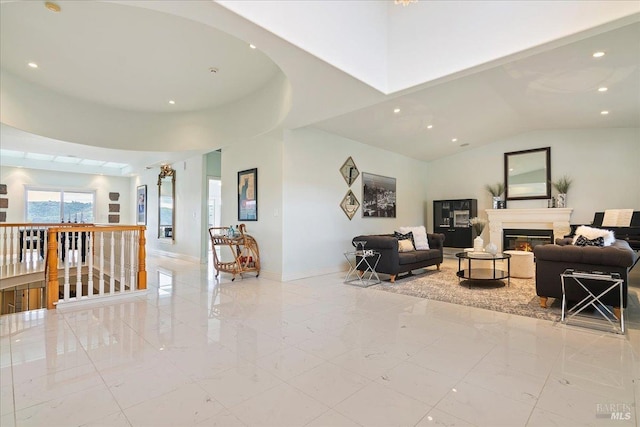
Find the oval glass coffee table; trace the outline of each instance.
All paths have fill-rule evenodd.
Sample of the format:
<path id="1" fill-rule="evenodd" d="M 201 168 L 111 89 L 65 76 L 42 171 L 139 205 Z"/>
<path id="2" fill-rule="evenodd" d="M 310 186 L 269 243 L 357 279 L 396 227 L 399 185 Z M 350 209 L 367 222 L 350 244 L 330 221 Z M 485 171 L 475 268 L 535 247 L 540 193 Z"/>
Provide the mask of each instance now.
<path id="1" fill-rule="evenodd" d="M 510 285 L 510 261 L 511 255 L 503 253 L 492 254 L 488 252 L 461 252 L 455 254 L 459 262 L 457 275 L 459 280 L 464 279 L 470 281 L 502 280 L 507 279 L 507 285 Z M 496 261 L 507 260 L 506 270 L 496 267 Z M 462 261 L 466 259 L 466 268 L 463 268 Z M 487 261 L 492 268 L 486 268 Z"/>

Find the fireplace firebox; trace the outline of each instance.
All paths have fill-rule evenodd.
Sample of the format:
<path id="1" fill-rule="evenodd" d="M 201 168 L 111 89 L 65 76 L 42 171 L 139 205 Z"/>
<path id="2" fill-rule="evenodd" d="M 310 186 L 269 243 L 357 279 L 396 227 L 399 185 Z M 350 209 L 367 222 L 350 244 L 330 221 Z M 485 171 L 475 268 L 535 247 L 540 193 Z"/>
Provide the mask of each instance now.
<path id="1" fill-rule="evenodd" d="M 545 244 L 553 243 L 553 230 L 528 229 L 503 229 L 503 250 L 514 250 L 527 251 L 531 252 L 536 245 Z"/>

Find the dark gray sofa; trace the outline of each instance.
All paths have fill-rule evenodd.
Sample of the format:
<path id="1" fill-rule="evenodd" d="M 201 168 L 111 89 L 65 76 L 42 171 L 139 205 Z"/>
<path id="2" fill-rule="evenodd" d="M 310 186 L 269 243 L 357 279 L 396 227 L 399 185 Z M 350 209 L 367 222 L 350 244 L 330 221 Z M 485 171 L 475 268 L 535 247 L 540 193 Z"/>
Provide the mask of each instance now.
<path id="1" fill-rule="evenodd" d="M 365 249 L 371 249 L 380 252 L 380 259 L 376 268 L 376 272 L 390 275 L 390 281 L 393 283 L 398 274 L 435 265 L 440 269 L 440 265 L 443 261 L 443 244 L 445 236 L 442 234 L 433 234 L 427 233 L 430 250 L 417 250 L 399 253 L 398 248 L 398 240 L 393 234 L 375 235 L 363 235 L 352 238 L 352 241 L 366 241 Z"/>
<path id="2" fill-rule="evenodd" d="M 619 273 L 624 280 L 622 308 L 627 306 L 628 273 L 635 263 L 638 256 L 625 240 L 616 240 L 611 246 L 603 247 L 586 246 L 584 247 L 572 245 L 572 238 L 556 239 L 556 244 L 538 245 L 534 247 L 534 252 L 536 267 L 536 292 L 540 299 L 540 306 L 546 309 L 547 297 L 562 298 L 562 287 L 560 275 L 567 269 L 574 269 L 578 271 L 596 271 L 608 273 Z M 582 300 L 587 293 L 576 284 L 566 287 L 567 300 L 575 302 Z M 600 299 L 602 303 L 618 309 L 621 305 L 619 293 L 612 290 Z M 586 279 L 582 281 L 589 288 L 604 290 L 606 282 Z"/>

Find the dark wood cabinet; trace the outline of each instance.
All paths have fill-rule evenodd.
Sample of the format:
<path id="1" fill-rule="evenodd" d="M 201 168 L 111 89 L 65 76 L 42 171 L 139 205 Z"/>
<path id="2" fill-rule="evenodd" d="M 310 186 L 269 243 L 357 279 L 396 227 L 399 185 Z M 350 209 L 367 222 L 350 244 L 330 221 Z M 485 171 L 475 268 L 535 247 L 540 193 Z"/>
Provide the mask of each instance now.
<path id="1" fill-rule="evenodd" d="M 456 200 L 438 200 L 433 202 L 433 208 L 434 232 L 445 234 L 444 247 L 467 248 L 473 247 L 473 239 L 476 237 L 468 221 L 477 215 L 477 199 L 458 199 Z"/>

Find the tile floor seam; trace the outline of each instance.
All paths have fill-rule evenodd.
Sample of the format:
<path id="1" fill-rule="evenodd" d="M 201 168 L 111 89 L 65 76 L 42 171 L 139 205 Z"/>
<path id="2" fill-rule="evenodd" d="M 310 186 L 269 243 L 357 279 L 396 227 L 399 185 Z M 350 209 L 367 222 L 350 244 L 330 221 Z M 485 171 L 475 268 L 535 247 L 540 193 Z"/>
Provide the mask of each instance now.
<path id="1" fill-rule="evenodd" d="M 624 375 L 628 378 L 627 374 L 630 370 L 633 372 L 631 376 L 632 384 L 631 388 L 627 388 L 621 389 L 620 396 L 625 399 L 632 398 L 634 405 L 640 398 L 640 390 L 635 379 L 640 378 L 638 374 L 638 360 L 636 346 L 634 346 L 633 340 L 637 341 L 637 330 L 630 329 L 628 334 L 620 337 L 625 343 L 622 349 L 618 350 L 618 345 L 612 341 L 605 338 L 600 340 L 600 334 L 593 334 L 585 337 L 594 342 L 598 351 L 590 356 L 583 348 L 585 345 L 579 338 L 583 335 L 578 335 L 565 329 L 560 330 L 556 328 L 556 323 L 550 326 L 545 323 L 538 323 L 522 322 L 523 328 L 520 327 L 521 322 L 509 322 L 503 321 L 498 315 L 497 319 L 488 319 L 491 324 L 495 323 L 495 327 L 482 329 L 486 333 L 480 333 L 479 340 L 487 340 L 492 344 L 491 348 L 465 373 L 463 377 L 455 382 L 456 387 L 462 382 L 469 379 L 475 370 L 479 369 L 481 363 L 489 363 L 490 365 L 504 368 L 508 370 L 510 365 L 506 363 L 513 358 L 518 358 L 518 355 L 515 353 L 505 360 L 505 365 L 494 361 L 501 358 L 491 359 L 489 355 L 497 351 L 501 345 L 505 346 L 504 351 L 509 352 L 509 345 L 517 344 L 515 348 L 520 344 L 525 344 L 522 351 L 529 355 L 544 359 L 530 359 L 527 355 L 527 363 L 531 363 L 536 362 L 536 364 L 545 367 L 546 371 L 527 369 L 527 372 L 540 372 L 545 374 L 540 394 L 528 414 L 524 411 L 520 410 L 520 414 L 518 418 L 522 418 L 526 415 L 526 424 L 534 423 L 544 419 L 546 413 L 551 418 L 556 417 L 560 420 L 572 420 L 585 423 L 584 415 L 584 411 L 580 412 L 573 411 L 569 408 L 565 411 L 561 410 L 567 405 L 562 406 L 563 401 L 559 402 L 561 405 L 546 405 L 554 410 L 543 409 L 539 407 L 540 403 L 540 398 L 546 390 L 554 393 L 558 393 L 558 388 L 552 385 L 552 381 L 556 381 L 559 374 L 553 367 L 558 367 L 561 362 L 570 363 L 569 367 L 571 375 L 576 374 L 580 377 L 584 377 L 596 385 L 601 383 L 610 385 L 609 381 L 602 382 L 601 377 L 605 371 L 591 375 L 583 370 L 591 366 L 609 360 L 601 353 L 607 348 L 614 344 L 616 355 L 619 351 L 624 358 L 620 363 L 620 367 L 616 365 L 611 368 L 611 372 L 617 375 Z M 375 293 L 365 290 L 359 290 L 357 297 L 352 293 L 344 293 L 335 298 L 340 304 L 340 308 L 337 313 L 344 313 L 345 318 L 351 318 L 354 322 L 356 318 L 364 322 L 360 327 L 348 328 L 345 335 L 355 340 L 356 344 L 355 349 L 374 343 L 374 347 L 386 348 L 387 352 L 391 351 L 389 346 L 393 346 L 393 341 L 389 341 L 395 336 L 401 336 L 405 338 L 410 338 L 411 336 L 407 336 L 405 331 L 394 330 L 388 333 L 388 337 L 383 337 L 379 334 L 371 334 L 372 329 L 363 324 L 367 323 L 377 315 L 384 313 L 384 319 L 393 319 L 400 315 L 403 311 L 398 308 L 418 304 L 421 299 L 404 299 L 400 304 L 396 298 L 388 299 L 385 303 L 385 298 L 378 295 L 371 297 Z M 444 315 L 454 315 L 453 320 L 456 324 L 456 330 L 462 332 L 467 336 L 472 336 L 474 323 L 481 322 L 486 326 L 488 317 L 484 317 L 472 310 L 462 310 L 455 307 L 443 306 L 439 305 L 428 310 L 424 309 L 424 304 L 419 304 L 420 312 L 418 313 L 421 317 L 414 318 L 420 321 L 415 325 L 423 324 L 421 318 L 426 320 L 431 319 L 442 320 Z M 287 319 L 298 319 L 289 323 L 293 325 L 300 325 L 304 326 L 305 321 L 299 320 L 303 317 L 292 311 L 305 307 L 305 305 L 294 305 L 298 302 L 302 302 L 309 298 L 310 294 L 318 292 L 313 290 L 318 286 L 325 285 L 317 280 L 314 282 L 311 280 L 307 281 L 301 281 L 300 295 L 300 299 L 296 298 L 290 299 L 286 305 L 283 305 L 283 312 L 289 312 L 286 316 Z M 104 376 L 106 368 L 99 371 L 98 366 L 105 365 L 101 355 L 97 355 L 101 360 L 94 359 L 96 355 L 89 356 L 88 347 L 82 346 L 79 338 L 84 332 L 81 326 L 81 318 L 80 314 L 75 320 L 68 317 L 64 317 L 64 323 L 67 329 L 72 333 L 75 340 L 78 344 L 78 348 L 82 348 L 84 353 L 87 358 L 87 363 L 91 363 L 91 367 L 99 374 L 102 382 L 106 387 L 106 381 Z M 135 315 L 137 307 L 127 309 L 134 313 L 134 317 L 120 317 L 116 312 L 114 319 L 105 319 L 110 324 L 116 324 L 120 319 L 125 326 L 136 336 L 142 337 L 145 344 L 145 348 L 149 346 L 157 351 L 149 340 L 153 331 L 148 332 L 136 330 L 134 326 L 136 319 Z M 345 401 L 343 400 L 330 407 L 317 400 L 302 390 L 292 385 L 287 379 L 286 381 L 276 377 L 280 381 L 285 384 L 297 393 L 300 393 L 299 397 L 305 396 L 318 404 L 329 408 L 313 419 L 315 420 L 324 415 L 328 415 L 326 419 L 331 419 L 331 413 L 335 419 L 344 416 L 344 421 L 350 420 L 357 424 L 357 422 L 333 408 Z M 580 388 L 580 393 L 585 392 L 591 394 L 593 402 L 603 399 L 607 396 L 614 396 L 620 394 L 612 390 L 611 392 L 601 389 L 599 393 L 590 386 L 583 387 L 581 381 L 574 385 Z M 327 314 L 326 309 L 326 298 L 323 297 L 313 298 L 314 302 L 306 306 L 310 310 L 314 310 L 314 314 L 307 320 L 318 318 Z M 20 375 L 25 375 L 25 371 L 16 371 L 17 365 L 21 363 L 16 360 L 15 354 L 10 350 L 11 375 L 12 381 L 12 396 L 14 408 L 13 415 L 14 424 L 17 420 L 15 408 L 15 397 L 16 389 L 13 380 L 15 376 L 16 372 Z M 153 301 L 146 297 L 144 298 L 136 298 L 135 302 L 145 303 L 161 312 L 161 317 L 171 316 L 173 312 L 172 308 L 157 301 Z M 47 313 L 45 312 L 44 316 L 45 320 L 45 324 L 39 323 L 33 325 L 35 334 L 28 335 L 35 339 L 38 331 L 44 329 L 46 337 L 48 336 L 50 327 L 46 325 L 54 326 L 54 322 L 47 322 Z M 198 385 L 197 390 L 202 389 L 204 394 L 213 398 L 220 405 L 221 411 L 229 410 L 230 416 L 236 416 L 231 410 L 208 393 L 204 387 L 204 382 L 197 380 L 191 379 L 189 380 Z M 338 367 L 340 366 L 332 362 L 332 358 L 321 357 L 312 352 L 303 349 L 299 347 L 300 342 L 295 345 L 283 344 L 283 346 L 288 346 L 309 354 L 318 358 L 325 363 L 329 363 Z M 196 331 L 201 330 L 195 328 L 198 321 L 198 317 L 181 314 L 181 318 L 188 320 L 177 322 L 192 328 Z M 231 341 L 215 341 L 206 334 L 208 344 L 217 343 L 228 350 L 232 351 L 237 347 L 234 345 L 230 345 Z M 190 277 L 194 277 L 193 282 L 201 283 L 200 288 L 204 289 L 204 283 L 212 283 L 203 275 L 185 273 Z M 424 405 L 432 408 L 418 420 L 417 424 L 424 420 L 430 412 L 435 410 L 436 406 L 452 392 L 449 389 L 438 401 L 435 406 L 429 405 Z M 121 421 L 133 425 L 116 399 L 114 395 L 109 388 L 111 397 L 117 404 L 120 409 L 120 414 L 125 415 Z M 277 300 L 278 290 L 264 294 L 267 302 L 269 305 Z M 377 381 L 367 377 L 367 382 L 359 389 L 343 399 L 349 399 L 365 387 L 369 386 Z M 392 367 L 388 367 L 388 370 L 392 370 L 402 363 L 407 363 L 418 366 L 423 369 L 428 369 L 427 367 L 421 366 L 407 360 L 400 360 Z M 188 286 L 190 291 L 197 292 L 198 286 L 185 285 L 184 283 L 191 283 L 191 279 L 186 279 L 179 285 L 184 288 Z M 116 351 L 113 356 L 118 357 L 120 344 L 110 342 L 111 348 Z M 184 304 L 180 308 L 184 314 L 188 309 L 187 304 L 194 302 L 183 298 Z M 252 285 L 260 283 L 254 283 L 250 284 L 247 282 L 243 288 L 250 293 L 255 289 Z M 478 346 L 470 343 L 460 348 L 465 352 L 469 349 L 474 349 Z M 551 351 L 546 350 L 541 351 L 544 343 L 550 340 L 551 345 Z M 125 341 L 130 341 L 126 334 L 122 335 L 122 331 L 116 331 L 116 334 L 121 338 L 125 337 Z M 450 412 L 436 409 L 447 416 L 459 418 Z M 550 394 L 546 396 L 547 403 L 553 402 L 549 398 L 555 399 L 555 394 Z M 310 341 L 316 341 L 317 345 L 323 342 L 317 337 L 311 337 Z M 205 307 L 201 307 L 202 304 L 190 304 L 199 311 Z M 322 330 L 323 333 L 327 333 L 328 336 L 334 337 L 339 334 L 332 333 Z M 257 319 L 265 315 L 266 311 L 262 310 L 257 316 Z M 563 353 L 560 343 L 565 343 L 565 347 L 568 351 Z M 305 375 L 314 367 L 299 373 L 298 375 Z M 334 329 L 339 331 L 348 327 L 343 325 Z M 316 314 L 314 304 L 319 304 L 323 307 L 319 307 Z M 584 366 L 582 370 L 576 371 L 579 366 L 573 364 L 574 362 L 579 365 Z M 412 396 L 404 392 L 396 392 L 401 395 L 412 397 Z M 179 274 L 183 275 L 185 269 L 181 265 Z M 173 366 L 177 366 L 175 360 L 168 360 Z M 448 376 L 451 370 L 444 370 L 443 373 Z M 270 386 L 265 391 L 273 390 L 276 386 Z M 366 340 L 371 337 L 377 337 L 372 342 Z M 225 372 L 234 368 L 228 367 L 220 372 Z M 480 386 L 480 390 L 477 391 L 478 395 L 482 395 L 481 389 L 485 387 Z M 633 420 L 637 420 L 640 415 L 636 410 L 636 416 Z M 385 385 L 390 389 L 396 391 L 383 382 L 378 385 Z M 239 302 L 247 301 L 240 295 Z M 511 337 L 516 339 L 512 341 L 503 339 Z M 243 360 L 252 360 L 244 358 L 246 356 L 237 356 Z M 452 407 L 448 405 L 447 409 L 456 409 L 456 405 Z M 353 358 L 356 363 L 351 366 L 357 366 L 357 358 Z M 340 350 L 339 342 L 334 347 Z M 78 361 L 74 359 L 69 361 L 74 364 Z M 340 286 L 340 284 L 329 283 L 333 286 Z M 242 316 L 233 316 L 238 319 L 242 320 Z M 433 330 L 437 331 L 443 326 L 439 326 Z M 355 298 L 357 298 L 358 304 L 354 304 Z M 163 306 L 167 311 L 159 310 Z M 268 311 L 268 313 L 272 313 L 278 314 L 278 312 Z M 423 349 L 433 343 L 422 346 Z M 125 370 L 121 373 L 125 374 L 130 371 Z M 570 403 L 572 399 L 567 399 L 566 403 Z M 477 374 L 482 375 L 482 368 Z M 352 414 L 360 416 L 356 411 Z M 238 419 L 239 424 L 245 422 Z M 307 422 L 307 424 L 312 424 L 313 420 Z M 59 346 L 65 343 L 59 341 Z M 354 350 L 350 349 L 340 354 Z M 136 369 L 133 367 L 127 367 L 127 369 Z M 491 416 L 485 421 L 492 420 Z M 191 343 L 186 345 L 191 348 Z M 202 425 L 207 425 L 200 420 Z M 555 350 L 557 344 L 559 350 Z M 74 328 L 70 327 L 73 322 Z M 284 290 L 286 286 L 281 286 Z M 179 296 L 174 294 L 174 298 Z M 488 372 L 493 372 L 490 368 Z M 114 418 L 109 420 L 116 421 Z M 551 386 L 554 390 L 548 388 Z M 246 402 L 245 399 L 240 402 Z M 519 366 L 516 362 L 515 366 Z M 412 372 L 409 368 L 408 372 Z M 112 415 L 116 415 L 115 411 Z M 487 417 L 487 413 L 483 416 Z M 528 367 L 528 364 L 523 366 Z M 366 411 L 366 408 L 361 408 Z M 353 373 L 360 375 L 356 372 Z M 9 340 L 11 346 L 11 340 Z M 544 356 L 548 355 L 552 357 Z"/>
<path id="2" fill-rule="evenodd" d="M 578 422 L 582 421 L 572 415 L 568 415 L 559 413 L 552 409 L 538 407 L 539 401 L 539 397 L 533 411 L 537 410 L 536 409 L 553 414 L 560 417 L 572 420 Z M 554 380 L 556 380 L 552 377 L 553 373 L 552 371 L 549 375 L 549 379 L 553 381 Z M 606 398 L 606 396 L 602 396 L 600 397 Z M 547 385 L 546 381 L 545 383 L 545 387 Z M 595 394 L 591 392 L 590 392 L 588 393 Z M 544 392 L 544 387 L 543 390 Z"/>
<path id="3" fill-rule="evenodd" d="M 361 386 L 356 390 L 331 406 L 330 406 L 319 400 L 293 384 L 286 381 L 287 384 L 320 403 L 329 407 L 329 411 L 330 409 L 336 410 L 335 407 L 355 394 L 360 391 L 365 387 L 376 381 L 369 378 L 354 372 L 350 371 L 348 372 L 358 376 L 359 376 L 367 380 L 367 382 Z M 329 363 L 340 369 L 346 369 L 329 361 L 326 361 L 326 363 Z M 296 378 L 304 374 L 304 372 L 295 377 L 291 378 L 291 380 Z M 310 370 L 315 369 L 314 367 Z"/>
<path id="4" fill-rule="evenodd" d="M 10 335 L 9 344 L 10 352 L 9 352 L 11 367 L 11 383 L 12 393 L 13 415 L 14 425 L 17 426 L 17 414 L 16 407 L 15 384 L 14 367 L 13 360 L 13 341 Z"/>
<path id="5" fill-rule="evenodd" d="M 103 376 L 101 372 L 95 364 L 93 360 L 89 355 L 86 349 L 81 345 L 81 341 L 78 337 L 75 330 L 71 326 L 68 321 L 67 316 L 63 313 L 62 317 L 67 326 L 77 341 L 79 346 L 85 353 L 85 354 L 91 363 L 96 373 L 100 378 L 104 386 L 111 396 L 113 400 L 120 410 L 120 412 L 125 418 L 128 424 L 132 427 L 133 425 L 124 412 L 124 410 L 110 388 Z"/>
<path id="6" fill-rule="evenodd" d="M 404 392 L 397 390 L 386 383 L 381 383 L 374 380 L 371 381 L 375 382 L 396 392 L 404 395 L 408 397 L 421 402 L 432 407 L 432 409 L 436 407 L 438 403 L 448 395 L 451 390 L 449 390 L 434 404 L 428 403 L 421 400 L 416 399 L 415 397 L 408 394 Z M 438 374 L 442 374 L 440 372 L 434 371 L 417 364 L 407 361 L 405 363 L 410 363 L 414 365 L 419 368 L 427 369 Z M 381 379 L 387 381 L 383 377 L 387 375 L 384 375 L 397 367 L 397 366 L 390 369 L 381 375 Z M 456 387 L 460 381 L 455 383 Z"/>
<path id="7" fill-rule="evenodd" d="M 335 408 L 330 408 L 330 410 L 333 410 L 344 417 L 358 425 L 365 427 L 368 427 L 366 426 L 362 426 L 364 425 L 360 423 L 355 420 L 334 407 Z"/>

